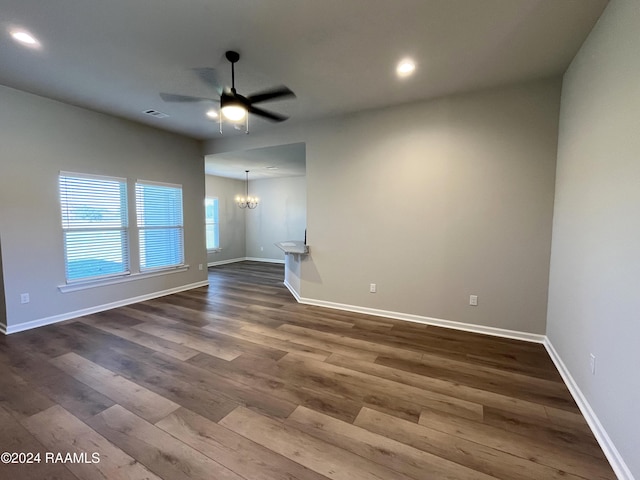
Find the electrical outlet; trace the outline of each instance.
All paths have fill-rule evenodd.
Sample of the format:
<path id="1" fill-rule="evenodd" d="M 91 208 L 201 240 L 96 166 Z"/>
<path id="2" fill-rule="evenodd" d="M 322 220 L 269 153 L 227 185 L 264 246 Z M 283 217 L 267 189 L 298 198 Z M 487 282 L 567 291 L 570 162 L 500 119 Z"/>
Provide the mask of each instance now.
<path id="1" fill-rule="evenodd" d="M 478 296 L 476 295 L 470 295 L 469 300 L 469 305 L 472 306 L 477 306 L 478 304 Z"/>
<path id="2" fill-rule="evenodd" d="M 261 253 L 264 249 L 263 246 L 261 246 L 260 249 Z"/>
<path id="3" fill-rule="evenodd" d="M 29 293 L 22 293 L 20 296 L 20 298 L 21 304 L 25 304 L 30 302 L 30 297 Z"/>
<path id="4" fill-rule="evenodd" d="M 596 359 L 595 355 L 591 354 L 590 355 L 590 368 L 592 375 L 595 375 L 596 371 Z"/>
<path id="5" fill-rule="evenodd" d="M 372 293 L 376 293 L 377 291 L 377 287 L 375 283 L 371 283 L 370 285 L 369 292 Z"/>
<path id="6" fill-rule="evenodd" d="M 199 265 L 198 267 L 201 272 L 203 269 L 203 264 L 199 264 Z"/>

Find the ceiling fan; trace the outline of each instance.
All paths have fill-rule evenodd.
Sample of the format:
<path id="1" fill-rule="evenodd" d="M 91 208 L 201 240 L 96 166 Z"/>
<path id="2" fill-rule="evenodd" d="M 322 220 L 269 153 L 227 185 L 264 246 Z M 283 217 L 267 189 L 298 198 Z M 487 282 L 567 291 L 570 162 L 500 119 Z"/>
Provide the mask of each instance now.
<path id="1" fill-rule="evenodd" d="M 227 51 L 224 56 L 231 64 L 232 82 L 231 87 L 224 88 L 218 80 L 216 70 L 212 68 L 199 68 L 193 69 L 204 82 L 215 87 L 220 95 L 219 100 L 222 114 L 230 120 L 235 121 L 242 120 L 248 112 L 274 122 L 281 122 L 287 119 L 287 116 L 256 107 L 255 104 L 295 96 L 294 92 L 284 85 L 275 87 L 246 96 L 237 93 L 235 86 L 235 64 L 241 58 L 237 51 Z M 215 101 L 215 99 L 189 96 L 166 93 L 160 93 L 161 98 L 168 102 L 190 102 Z"/>

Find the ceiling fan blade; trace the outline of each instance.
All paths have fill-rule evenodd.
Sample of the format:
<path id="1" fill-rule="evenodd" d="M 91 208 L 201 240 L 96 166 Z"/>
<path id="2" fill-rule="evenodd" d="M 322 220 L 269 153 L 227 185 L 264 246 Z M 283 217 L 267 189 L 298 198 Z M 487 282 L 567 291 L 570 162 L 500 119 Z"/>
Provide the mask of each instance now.
<path id="1" fill-rule="evenodd" d="M 216 102 L 219 100 L 209 98 L 197 97 L 181 95 L 168 93 L 160 93 L 160 96 L 164 101 L 169 102 L 191 103 L 196 102 Z"/>
<path id="2" fill-rule="evenodd" d="M 208 85 L 213 87 L 217 90 L 219 94 L 223 94 L 224 88 L 221 81 L 220 81 L 218 73 L 216 69 L 208 67 L 204 67 L 202 68 L 194 68 L 192 69 L 203 82 Z"/>
<path id="3" fill-rule="evenodd" d="M 276 122 L 281 122 L 288 119 L 288 117 L 283 115 L 268 111 L 249 105 L 248 108 L 248 112 L 256 115 L 261 116 L 269 120 Z"/>
<path id="4" fill-rule="evenodd" d="M 287 87 L 282 85 L 270 89 L 255 93 L 245 98 L 251 103 L 258 103 L 285 97 L 295 97 L 295 93 Z"/>

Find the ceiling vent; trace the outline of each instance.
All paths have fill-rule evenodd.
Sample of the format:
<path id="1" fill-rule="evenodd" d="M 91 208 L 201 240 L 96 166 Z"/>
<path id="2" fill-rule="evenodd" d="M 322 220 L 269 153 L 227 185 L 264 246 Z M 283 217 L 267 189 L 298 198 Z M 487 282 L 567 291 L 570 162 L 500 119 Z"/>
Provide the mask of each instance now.
<path id="1" fill-rule="evenodd" d="M 154 110 L 151 109 L 143 112 L 144 114 L 152 116 L 156 118 L 165 118 L 169 116 L 170 115 Z"/>

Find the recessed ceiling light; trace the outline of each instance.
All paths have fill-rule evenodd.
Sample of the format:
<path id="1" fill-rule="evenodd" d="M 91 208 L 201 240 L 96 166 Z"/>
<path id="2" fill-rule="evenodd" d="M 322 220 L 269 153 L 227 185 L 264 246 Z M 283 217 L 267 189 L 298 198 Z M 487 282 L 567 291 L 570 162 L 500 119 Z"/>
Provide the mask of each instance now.
<path id="1" fill-rule="evenodd" d="M 410 59 L 402 59 L 398 64 L 396 68 L 396 72 L 398 76 L 402 77 L 406 77 L 414 73 L 416 67 L 415 63 Z"/>
<path id="2" fill-rule="evenodd" d="M 20 30 L 16 29 L 9 32 L 15 41 L 27 46 L 36 48 L 40 46 L 39 41 L 35 37 L 25 30 Z"/>
<path id="3" fill-rule="evenodd" d="M 217 119 L 218 117 L 218 113 L 217 111 L 212 109 L 206 112 L 207 117 L 208 117 L 212 119 Z"/>
<path id="4" fill-rule="evenodd" d="M 276 170 L 279 168 L 276 166 L 267 166 L 266 169 L 272 170 Z"/>

